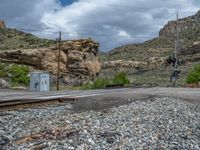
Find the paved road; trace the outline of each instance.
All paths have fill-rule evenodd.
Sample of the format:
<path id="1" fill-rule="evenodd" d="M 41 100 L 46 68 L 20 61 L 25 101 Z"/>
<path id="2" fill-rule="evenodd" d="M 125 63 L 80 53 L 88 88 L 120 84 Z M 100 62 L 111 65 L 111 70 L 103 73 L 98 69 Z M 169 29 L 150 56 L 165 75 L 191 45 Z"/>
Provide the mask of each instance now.
<path id="1" fill-rule="evenodd" d="M 52 99 L 66 97 L 78 97 L 76 98 L 85 97 L 91 97 L 105 95 L 130 95 L 134 96 L 139 94 L 142 95 L 146 95 L 163 96 L 167 96 L 180 98 L 187 99 L 199 100 L 200 102 L 200 89 L 182 88 L 162 88 L 157 87 L 153 88 L 131 88 L 111 89 L 94 90 L 82 91 L 58 91 L 60 92 L 54 91 L 42 93 L 40 93 L 21 91 L 7 91 L 9 92 L 4 91 L 0 91 L 0 102 L 12 100 L 28 99 L 26 100 L 33 99 Z"/>

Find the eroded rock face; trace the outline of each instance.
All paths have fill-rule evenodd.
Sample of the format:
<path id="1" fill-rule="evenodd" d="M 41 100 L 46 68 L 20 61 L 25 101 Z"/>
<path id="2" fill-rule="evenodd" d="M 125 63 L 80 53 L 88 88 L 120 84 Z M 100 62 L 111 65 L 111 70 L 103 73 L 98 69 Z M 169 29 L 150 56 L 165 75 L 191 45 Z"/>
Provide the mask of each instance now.
<path id="1" fill-rule="evenodd" d="M 115 68 L 115 67 L 120 68 L 131 68 L 142 69 L 146 67 L 148 65 L 146 64 L 148 63 L 144 62 L 130 61 L 132 60 L 128 61 L 122 60 L 116 60 L 114 61 L 109 61 L 102 63 L 102 69 Z"/>
<path id="2" fill-rule="evenodd" d="M 0 29 L 5 29 L 6 27 L 5 22 L 1 20 L 0 21 Z"/>
<path id="3" fill-rule="evenodd" d="M 100 71 L 100 63 L 99 63 L 97 55 L 99 44 L 94 42 L 90 39 L 86 40 L 81 40 L 67 41 L 62 43 L 61 50 L 61 59 L 60 68 L 61 76 L 60 76 L 64 82 L 72 84 L 80 84 L 87 81 L 92 80 L 97 76 Z M 28 65 L 35 68 L 35 69 L 40 70 L 48 71 L 54 75 L 56 75 L 58 66 L 57 64 L 58 58 L 58 51 L 56 47 L 51 47 L 53 48 L 34 49 L 18 50 L 12 50 L 0 52 L 0 57 L 2 62 L 7 62 Z"/>
<path id="4" fill-rule="evenodd" d="M 190 43 L 186 46 L 181 49 L 181 54 L 186 55 L 191 54 L 189 55 L 193 54 L 200 53 L 200 41 L 195 41 L 197 42 Z"/>
<path id="5" fill-rule="evenodd" d="M 132 69 L 139 70 L 143 70 L 154 69 L 158 67 L 159 66 L 163 65 L 165 63 L 166 59 L 165 57 L 159 57 L 155 58 L 157 57 L 152 57 L 145 61 L 134 61 L 130 60 L 124 61 L 126 60 L 120 60 L 110 61 L 102 62 L 102 69 L 111 69 L 116 68 L 124 70 L 131 68 Z"/>

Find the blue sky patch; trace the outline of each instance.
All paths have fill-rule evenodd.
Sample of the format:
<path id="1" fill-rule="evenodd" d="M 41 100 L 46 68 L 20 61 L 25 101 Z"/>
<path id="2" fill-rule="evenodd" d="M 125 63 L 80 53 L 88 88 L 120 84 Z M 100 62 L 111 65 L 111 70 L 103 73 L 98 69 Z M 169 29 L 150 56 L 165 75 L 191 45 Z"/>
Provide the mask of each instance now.
<path id="1" fill-rule="evenodd" d="M 70 5 L 71 4 L 77 0 L 59 0 L 62 6 Z"/>

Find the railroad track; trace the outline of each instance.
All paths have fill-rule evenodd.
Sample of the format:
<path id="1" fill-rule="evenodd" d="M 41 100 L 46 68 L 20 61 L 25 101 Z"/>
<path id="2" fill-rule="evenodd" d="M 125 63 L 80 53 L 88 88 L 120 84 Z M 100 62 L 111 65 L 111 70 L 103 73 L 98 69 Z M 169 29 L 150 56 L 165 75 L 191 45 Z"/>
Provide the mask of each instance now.
<path id="1" fill-rule="evenodd" d="M 135 88 L 147 88 L 156 87 L 150 84 L 134 84 L 134 83 L 129 86 L 124 86 L 123 84 L 113 85 L 107 85 L 105 89 L 96 90 L 80 91 L 60 91 L 58 92 L 56 91 L 44 93 L 22 92 L 0 92 L 0 108 L 14 106 L 28 104 L 44 103 L 53 102 L 60 102 L 77 101 L 79 98 L 84 97 L 88 97 L 106 94 L 115 92 L 117 93 L 121 91 L 124 91 L 128 89 Z"/>
<path id="2" fill-rule="evenodd" d="M 54 102 L 62 102 L 69 101 L 67 102 L 71 101 L 69 102 L 73 101 L 77 101 L 78 98 L 74 97 L 65 97 L 61 98 L 57 98 L 43 99 L 18 99 L 7 101 L 0 101 L 0 109 L 3 108 L 13 106 L 21 105 L 30 104 L 43 103 L 47 102 L 45 103 Z"/>
<path id="3" fill-rule="evenodd" d="M 125 88 L 121 89 L 107 89 L 97 90 L 79 91 L 73 91 L 61 92 L 43 93 L 33 93 L 27 92 L 12 94 L 14 93 L 9 93 L 9 92 L 4 95 L 0 96 L 0 109 L 4 107 L 16 106 L 19 105 L 30 104 L 54 102 L 61 102 L 76 101 L 80 98 L 85 97 L 89 97 L 106 94 L 115 92 L 119 93 L 118 92 L 126 90 L 128 88 Z"/>

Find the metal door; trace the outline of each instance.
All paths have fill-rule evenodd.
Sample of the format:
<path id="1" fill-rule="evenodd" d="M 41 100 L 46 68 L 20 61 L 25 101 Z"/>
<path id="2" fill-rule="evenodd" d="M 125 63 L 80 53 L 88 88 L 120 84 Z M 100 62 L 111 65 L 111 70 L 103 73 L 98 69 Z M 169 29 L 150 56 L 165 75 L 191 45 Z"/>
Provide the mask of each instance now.
<path id="1" fill-rule="evenodd" d="M 47 77 L 48 76 L 42 75 L 41 76 L 40 81 L 41 79 L 40 85 L 41 83 L 40 90 L 41 91 L 48 91 Z"/>

